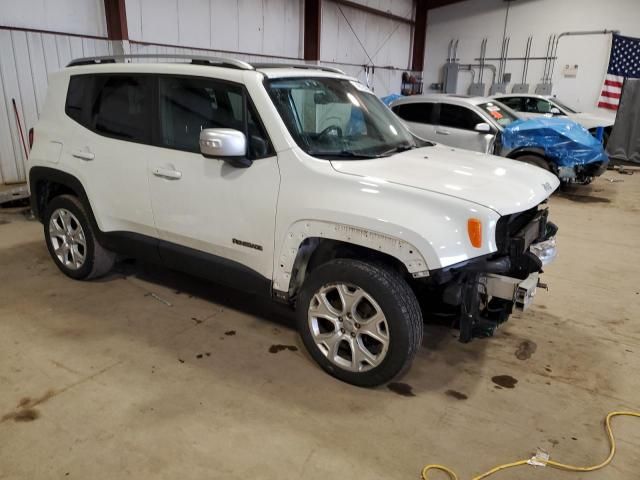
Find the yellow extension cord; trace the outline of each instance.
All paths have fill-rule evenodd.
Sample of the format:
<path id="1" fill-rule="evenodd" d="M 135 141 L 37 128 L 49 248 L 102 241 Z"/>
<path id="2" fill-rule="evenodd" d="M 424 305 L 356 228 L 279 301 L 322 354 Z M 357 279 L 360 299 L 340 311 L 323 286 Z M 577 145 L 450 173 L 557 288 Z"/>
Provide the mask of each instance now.
<path id="1" fill-rule="evenodd" d="M 607 415 L 605 421 L 605 426 L 610 445 L 610 452 L 608 457 L 601 463 L 593 466 L 583 467 L 575 466 L 550 460 L 538 460 L 545 465 L 557 469 L 572 472 L 589 472 L 598 470 L 610 464 L 616 452 L 616 445 L 611 426 L 611 418 L 618 416 L 630 416 L 640 418 L 640 412 L 622 411 L 614 411 Z M 528 464 L 531 459 L 526 459 L 499 465 L 480 475 L 473 477 L 473 480 L 480 480 L 488 477 L 500 471 Z M 432 464 L 424 467 L 422 471 L 422 480 L 429 480 L 428 472 L 432 470 L 446 473 L 451 480 L 459 480 L 455 472 L 443 465 Z"/>

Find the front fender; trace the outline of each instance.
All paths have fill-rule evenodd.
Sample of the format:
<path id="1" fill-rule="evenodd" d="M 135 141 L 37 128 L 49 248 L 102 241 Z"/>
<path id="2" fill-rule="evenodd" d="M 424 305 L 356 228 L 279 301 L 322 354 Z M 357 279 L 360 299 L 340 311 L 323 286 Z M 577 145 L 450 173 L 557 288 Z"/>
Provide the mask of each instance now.
<path id="1" fill-rule="evenodd" d="M 325 238 L 359 246 L 384 253 L 395 258 L 405 265 L 408 272 L 416 278 L 428 276 L 427 262 L 419 250 L 409 242 L 381 233 L 358 227 L 328 221 L 314 220 L 300 220 L 291 225 L 284 239 L 274 273 L 274 279 L 273 288 L 279 291 L 288 292 L 293 269 L 300 246 L 307 238 Z"/>

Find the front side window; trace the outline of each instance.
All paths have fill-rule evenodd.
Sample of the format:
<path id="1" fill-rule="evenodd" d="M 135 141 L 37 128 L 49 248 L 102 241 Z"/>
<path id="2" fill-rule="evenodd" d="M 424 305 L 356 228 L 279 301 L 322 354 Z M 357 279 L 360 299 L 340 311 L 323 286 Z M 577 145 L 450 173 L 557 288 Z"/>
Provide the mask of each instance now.
<path id="1" fill-rule="evenodd" d="M 548 101 L 543 99 L 533 98 L 527 98 L 525 101 L 525 111 L 529 113 L 543 114 L 547 114 L 551 113 L 552 104 Z"/>
<path id="2" fill-rule="evenodd" d="M 149 77 L 131 75 L 95 76 L 93 103 L 91 109 L 91 124 L 95 132 L 109 137 L 138 142 L 148 142 L 150 121 L 149 111 L 151 102 L 151 90 L 149 86 Z"/>
<path id="3" fill-rule="evenodd" d="M 575 113 L 579 113 L 578 111 L 568 106 L 564 103 L 555 98 L 554 97 L 553 101 L 559 109 L 563 110 L 567 112 L 575 114 Z"/>
<path id="4" fill-rule="evenodd" d="M 347 79 L 314 77 L 273 79 L 266 82 L 266 87 L 270 96 L 289 131 L 299 146 L 309 154 L 320 157 L 373 157 L 392 154 L 397 151 L 429 144 L 415 139 L 392 112 L 375 96 L 358 83 Z"/>
<path id="5" fill-rule="evenodd" d="M 485 121 L 480 116 L 468 108 L 457 105 L 443 103 L 440 106 L 440 111 L 439 124 L 443 126 L 466 130 L 474 130 L 476 125 Z"/>
<path id="6" fill-rule="evenodd" d="M 518 119 L 514 113 L 504 108 L 504 106 L 497 102 L 486 102 L 488 103 L 479 104 L 478 107 L 488 114 L 496 123 L 503 127 L 507 126 Z"/>
<path id="7" fill-rule="evenodd" d="M 406 121 L 415 123 L 428 124 L 432 124 L 433 103 L 421 102 L 413 102 L 411 103 L 407 103 L 396 106 L 392 109 L 399 117 Z"/>
<path id="8" fill-rule="evenodd" d="M 246 106 L 244 91 L 241 86 L 204 78 L 180 77 L 159 77 L 160 146 L 198 153 L 200 152 L 199 143 L 200 131 L 209 128 L 228 128 L 244 132 L 248 140 L 248 157 L 253 158 L 264 157 L 272 151 L 266 133 L 257 120 L 257 115 L 251 105 Z"/>

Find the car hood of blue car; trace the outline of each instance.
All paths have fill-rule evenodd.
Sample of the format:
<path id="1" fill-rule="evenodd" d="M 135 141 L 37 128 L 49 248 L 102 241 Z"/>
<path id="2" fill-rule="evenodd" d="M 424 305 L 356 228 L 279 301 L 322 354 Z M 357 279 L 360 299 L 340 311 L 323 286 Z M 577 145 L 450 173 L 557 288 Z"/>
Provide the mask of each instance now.
<path id="1" fill-rule="evenodd" d="M 559 166 L 569 166 L 582 165 L 597 162 L 608 161 L 608 157 L 600 141 L 593 136 L 583 126 L 569 119 L 557 118 L 544 118 L 539 118 L 515 121 L 503 129 L 501 143 L 506 149 L 513 150 L 530 147 L 544 150 L 545 156 L 553 161 Z"/>

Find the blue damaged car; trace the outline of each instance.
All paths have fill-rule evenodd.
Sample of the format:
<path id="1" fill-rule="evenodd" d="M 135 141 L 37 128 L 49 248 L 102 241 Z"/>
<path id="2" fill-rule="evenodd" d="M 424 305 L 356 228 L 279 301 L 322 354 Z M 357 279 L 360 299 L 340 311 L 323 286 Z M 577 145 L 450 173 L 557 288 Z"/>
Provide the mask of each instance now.
<path id="1" fill-rule="evenodd" d="M 406 124 L 413 134 L 420 138 L 454 147 L 494 154 L 533 164 L 554 173 L 565 183 L 588 183 L 605 171 L 609 160 L 602 144 L 583 127 L 574 121 L 563 118 L 548 118 L 522 119 L 515 112 L 494 99 L 457 95 L 433 94 L 398 98 L 390 102 L 389 106 Z"/>

